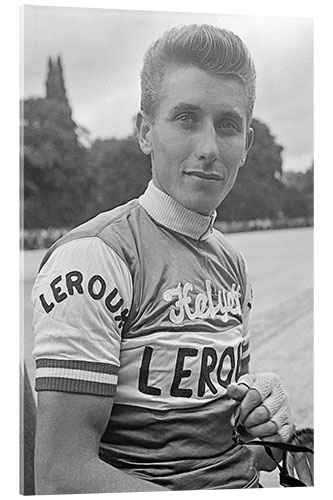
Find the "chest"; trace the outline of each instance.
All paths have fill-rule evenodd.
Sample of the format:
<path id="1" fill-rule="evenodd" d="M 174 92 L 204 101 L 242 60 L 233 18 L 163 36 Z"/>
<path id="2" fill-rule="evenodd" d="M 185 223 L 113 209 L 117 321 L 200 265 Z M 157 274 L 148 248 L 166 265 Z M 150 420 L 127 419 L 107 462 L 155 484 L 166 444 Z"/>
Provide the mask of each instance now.
<path id="1" fill-rule="evenodd" d="M 141 335 L 144 331 L 146 335 L 159 329 L 188 328 L 210 330 L 230 328 L 242 323 L 242 305 L 245 293 L 243 277 L 236 260 L 232 258 L 219 242 L 214 240 L 201 242 L 162 233 L 158 239 L 145 246 L 140 253 L 135 268 L 132 272 L 134 285 L 133 302 L 128 323 L 125 330 L 125 338 Z"/>

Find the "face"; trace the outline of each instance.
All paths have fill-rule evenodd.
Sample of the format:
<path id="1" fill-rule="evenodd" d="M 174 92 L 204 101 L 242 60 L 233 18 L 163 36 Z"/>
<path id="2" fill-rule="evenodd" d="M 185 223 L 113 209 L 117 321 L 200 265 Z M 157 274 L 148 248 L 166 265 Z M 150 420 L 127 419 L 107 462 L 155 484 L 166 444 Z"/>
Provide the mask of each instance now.
<path id="1" fill-rule="evenodd" d="M 212 213 L 228 194 L 236 179 L 239 168 L 244 161 L 252 140 L 252 130 L 247 128 L 247 99 L 242 82 L 235 78 L 216 76 L 194 67 L 181 67 L 168 72 L 162 83 L 160 102 L 153 123 L 141 114 L 137 120 L 141 148 L 147 154 L 151 154 L 153 180 L 156 187 L 165 192 L 188 209 L 207 215 Z"/>

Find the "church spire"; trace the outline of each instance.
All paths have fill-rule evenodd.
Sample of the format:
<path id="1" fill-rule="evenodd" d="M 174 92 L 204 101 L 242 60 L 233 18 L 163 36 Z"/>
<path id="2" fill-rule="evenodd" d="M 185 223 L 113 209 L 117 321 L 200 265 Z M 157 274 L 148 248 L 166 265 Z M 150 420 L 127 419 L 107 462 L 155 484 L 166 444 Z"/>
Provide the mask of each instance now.
<path id="1" fill-rule="evenodd" d="M 49 57 L 48 64 L 48 73 L 46 83 L 46 98 L 54 99 L 64 104 L 68 105 L 68 101 L 65 88 L 63 74 L 61 58 L 58 54 L 58 56 L 54 62 L 51 57 Z"/>

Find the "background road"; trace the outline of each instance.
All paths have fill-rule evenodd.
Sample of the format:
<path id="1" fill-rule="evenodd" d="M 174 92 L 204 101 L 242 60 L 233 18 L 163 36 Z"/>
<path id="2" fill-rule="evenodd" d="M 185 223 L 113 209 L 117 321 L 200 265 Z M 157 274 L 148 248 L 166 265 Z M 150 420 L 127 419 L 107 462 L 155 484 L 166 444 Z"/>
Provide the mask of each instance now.
<path id="1" fill-rule="evenodd" d="M 253 373 L 272 371 L 279 375 L 287 391 L 297 427 L 313 426 L 313 228 L 308 228 L 240 233 L 227 235 L 229 240 L 241 251 L 247 261 L 250 278 L 253 286 L 254 298 L 252 312 L 252 333 L 251 348 L 252 354 L 250 368 Z M 34 365 L 31 357 L 32 341 L 32 313 L 29 302 L 31 289 L 38 267 L 45 250 L 22 252 L 22 263 L 25 269 L 22 273 L 22 309 L 21 314 L 22 328 L 21 351 L 25 359 L 30 379 L 33 380 Z M 274 486 L 271 473 L 266 481 L 266 486 Z"/>
<path id="2" fill-rule="evenodd" d="M 245 233 L 230 235 L 230 239 L 245 257 L 253 287 L 252 341 L 251 346 L 252 355 L 250 368 L 253 373 L 271 371 L 279 375 L 287 391 L 290 403 L 292 407 L 297 426 L 313 426 L 313 232 L 312 228 L 293 229 Z"/>

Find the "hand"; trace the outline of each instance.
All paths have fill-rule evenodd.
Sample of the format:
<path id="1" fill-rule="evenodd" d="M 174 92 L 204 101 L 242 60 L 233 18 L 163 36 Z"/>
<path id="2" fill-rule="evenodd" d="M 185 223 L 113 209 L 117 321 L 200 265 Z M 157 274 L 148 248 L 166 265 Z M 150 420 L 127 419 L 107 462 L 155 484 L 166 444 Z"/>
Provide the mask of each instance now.
<path id="1" fill-rule="evenodd" d="M 291 435 L 294 429 L 291 413 L 288 403 L 286 393 L 278 376 L 272 373 L 260 373 L 262 374 L 250 375 L 248 374 L 241 376 L 237 383 L 229 385 L 227 389 L 228 396 L 240 403 L 235 413 L 236 425 L 242 425 L 251 436 L 277 441 L 287 441 Z"/>

